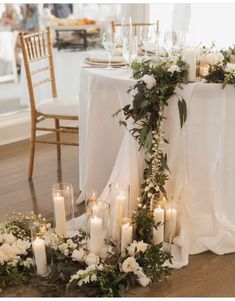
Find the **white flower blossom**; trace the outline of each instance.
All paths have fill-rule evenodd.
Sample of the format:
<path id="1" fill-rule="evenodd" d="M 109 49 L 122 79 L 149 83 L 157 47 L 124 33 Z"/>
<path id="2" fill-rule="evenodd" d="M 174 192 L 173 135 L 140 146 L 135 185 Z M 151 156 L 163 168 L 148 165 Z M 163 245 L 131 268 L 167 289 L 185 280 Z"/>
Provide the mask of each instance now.
<path id="1" fill-rule="evenodd" d="M 178 65 L 174 64 L 170 66 L 167 70 L 169 72 L 173 74 L 175 72 L 180 72 L 180 67 Z"/>
<path id="2" fill-rule="evenodd" d="M 88 254 L 85 258 L 85 262 L 88 266 L 93 265 L 97 265 L 99 262 L 99 257 L 94 254 L 95 253 L 92 253 Z"/>
<path id="3" fill-rule="evenodd" d="M 235 71 L 235 64 L 228 63 L 226 66 L 225 71 L 230 73 L 234 73 Z"/>
<path id="4" fill-rule="evenodd" d="M 122 264 L 122 271 L 125 273 L 133 272 L 137 270 L 139 266 L 139 265 L 136 261 L 134 257 L 128 257 L 127 260 L 126 258 Z"/>
<path id="5" fill-rule="evenodd" d="M 146 85 L 147 89 L 152 89 L 155 85 L 156 87 L 156 80 L 153 75 L 149 75 L 145 74 L 142 78 L 142 80 Z"/>
<path id="6" fill-rule="evenodd" d="M 85 253 L 84 249 L 80 248 L 79 250 L 75 249 L 72 254 L 71 256 L 74 261 L 83 261 L 86 253 Z"/>
<path id="7" fill-rule="evenodd" d="M 224 57 L 222 53 L 218 52 L 212 52 L 214 53 L 210 53 L 201 57 L 201 60 L 205 61 L 204 62 L 209 64 L 210 65 L 215 65 L 219 63 L 222 63 L 224 59 Z"/>
<path id="8" fill-rule="evenodd" d="M 135 253 L 139 252 L 143 252 L 144 253 L 147 249 L 149 245 L 146 243 L 145 243 L 142 241 L 136 242 L 138 241 L 133 241 L 131 245 L 127 247 L 128 253 L 130 256 L 134 256 L 135 254 Z"/>

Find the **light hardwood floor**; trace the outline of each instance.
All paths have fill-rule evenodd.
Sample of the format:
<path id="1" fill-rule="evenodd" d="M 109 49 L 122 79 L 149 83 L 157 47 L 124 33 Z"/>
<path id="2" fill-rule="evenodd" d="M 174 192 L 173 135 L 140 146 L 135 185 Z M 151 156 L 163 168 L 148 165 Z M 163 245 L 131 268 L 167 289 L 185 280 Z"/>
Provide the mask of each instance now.
<path id="1" fill-rule="evenodd" d="M 75 193 L 77 196 L 79 192 L 78 177 L 78 148 L 62 146 L 62 161 L 61 168 L 57 168 L 56 151 L 55 146 L 47 145 L 36 145 L 35 167 L 33 181 L 29 182 L 27 178 L 28 164 L 28 155 L 29 143 L 28 141 L 0 147 L 0 221 L 3 221 L 5 215 L 15 211 L 32 211 L 39 212 L 48 217 L 52 216 L 51 186 L 59 180 L 71 183 L 74 187 Z M 210 252 L 206 252 L 198 255 L 190 256 L 189 265 L 179 270 L 175 271 L 169 279 L 163 283 L 155 284 L 148 288 L 143 288 L 139 287 L 130 292 L 129 296 L 155 297 L 207 297 L 230 297 L 235 296 L 235 287 L 234 283 L 235 275 L 235 254 L 231 254 L 222 256 L 215 255 Z M 2 293 L 2 296 L 38 296 L 38 292 L 34 289 L 25 287 L 20 289 L 14 288 Z M 53 296 L 62 294 L 53 292 Z"/>

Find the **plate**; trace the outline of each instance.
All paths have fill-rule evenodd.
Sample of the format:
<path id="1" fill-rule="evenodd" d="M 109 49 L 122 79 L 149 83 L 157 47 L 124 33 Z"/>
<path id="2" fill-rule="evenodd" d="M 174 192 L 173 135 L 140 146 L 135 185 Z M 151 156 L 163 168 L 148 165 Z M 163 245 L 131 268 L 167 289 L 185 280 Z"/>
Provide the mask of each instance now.
<path id="1" fill-rule="evenodd" d="M 97 66 L 102 66 L 107 67 L 108 65 L 108 61 L 96 61 L 88 57 L 84 60 L 84 62 L 85 64 Z M 111 62 L 111 66 L 125 66 L 125 62 Z"/>

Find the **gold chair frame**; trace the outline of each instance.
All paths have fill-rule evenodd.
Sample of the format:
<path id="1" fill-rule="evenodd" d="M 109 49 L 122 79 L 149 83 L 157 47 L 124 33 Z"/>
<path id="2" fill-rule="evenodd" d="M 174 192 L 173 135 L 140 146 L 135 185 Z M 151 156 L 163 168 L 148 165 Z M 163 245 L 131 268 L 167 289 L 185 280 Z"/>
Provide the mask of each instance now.
<path id="1" fill-rule="evenodd" d="M 137 32 L 137 27 L 142 26 L 152 26 L 156 25 L 157 27 L 156 32 L 159 32 L 159 21 L 155 22 L 157 23 L 132 23 L 132 27 L 134 28 L 134 33 L 136 36 Z M 112 23 L 112 32 L 115 33 L 116 31 L 116 27 L 126 26 L 130 26 L 130 24 L 125 24 L 115 23 L 114 21 L 110 22 Z"/>
<path id="2" fill-rule="evenodd" d="M 61 141 L 60 137 L 60 133 L 65 133 L 78 134 L 78 126 L 60 126 L 60 120 L 73 120 L 78 121 L 78 116 L 69 116 L 63 115 L 45 114 L 37 111 L 35 103 L 35 96 L 34 89 L 46 83 L 51 82 L 51 89 L 52 97 L 57 97 L 57 92 L 55 76 L 52 47 L 51 36 L 51 32 L 48 26 L 45 31 L 39 31 L 41 32 L 27 34 L 19 33 L 21 44 L 24 62 L 29 94 L 31 110 L 31 129 L 30 152 L 30 157 L 28 177 L 31 179 L 33 174 L 33 170 L 35 149 L 35 143 L 57 144 L 57 159 L 61 160 L 61 145 L 79 146 L 77 143 Z M 37 131 L 54 132 L 56 135 L 56 140 L 50 140 L 42 138 L 39 138 L 35 135 Z M 48 66 L 36 69 L 31 72 L 31 67 L 32 63 L 48 59 Z M 38 126 L 38 124 L 47 119 L 54 119 L 55 123 L 55 128 L 43 127 Z M 49 72 L 49 77 L 36 82 L 33 81 L 34 75 L 41 73 L 46 71 Z"/>

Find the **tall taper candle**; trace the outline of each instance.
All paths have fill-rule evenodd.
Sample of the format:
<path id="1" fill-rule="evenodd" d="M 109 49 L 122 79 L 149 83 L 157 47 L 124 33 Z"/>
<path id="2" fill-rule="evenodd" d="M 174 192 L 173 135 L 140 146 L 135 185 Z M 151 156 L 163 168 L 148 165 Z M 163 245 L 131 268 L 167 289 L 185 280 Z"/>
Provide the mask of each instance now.
<path id="1" fill-rule="evenodd" d="M 62 236 L 68 237 L 67 236 L 67 228 L 65 210 L 64 197 L 63 197 L 58 194 L 53 198 L 55 215 L 56 229 L 56 233 Z"/>
<path id="2" fill-rule="evenodd" d="M 44 240 L 37 237 L 33 242 L 32 245 L 32 247 L 35 259 L 37 269 L 37 273 L 40 275 L 46 275 L 48 271 L 47 265 L 46 252 L 45 244 Z"/>

